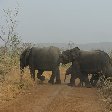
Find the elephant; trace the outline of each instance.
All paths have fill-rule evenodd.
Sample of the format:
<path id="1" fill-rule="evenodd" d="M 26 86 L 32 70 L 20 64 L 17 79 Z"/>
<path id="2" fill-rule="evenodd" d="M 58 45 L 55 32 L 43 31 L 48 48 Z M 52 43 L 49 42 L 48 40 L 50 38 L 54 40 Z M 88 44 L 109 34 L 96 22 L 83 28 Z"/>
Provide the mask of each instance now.
<path id="1" fill-rule="evenodd" d="M 38 70 L 37 78 L 43 81 L 44 79 L 45 81 L 45 77 L 43 76 L 42 75 L 44 71 L 52 71 L 52 74 L 49 81 L 47 82 L 54 84 L 54 82 L 55 76 L 56 78 L 56 82 L 55 82 L 56 84 L 60 84 L 61 83 L 60 76 L 59 66 L 60 64 L 60 60 L 59 55 L 60 57 L 60 52 L 59 48 L 52 46 L 48 47 L 46 47 L 40 48 L 36 47 L 28 48 L 24 50 L 20 57 L 20 68 L 22 72 L 24 68 L 24 67 L 29 66 L 30 71 L 31 75 L 31 76 L 35 81 L 35 70 Z"/>
<path id="2" fill-rule="evenodd" d="M 81 77 L 83 74 L 87 77 L 88 74 L 97 74 L 102 71 L 103 75 L 104 73 L 106 77 L 112 77 L 112 65 L 111 60 L 109 56 L 106 52 L 99 50 L 84 51 L 79 49 L 80 48 L 76 47 L 75 48 L 68 50 L 63 51 L 60 57 L 61 62 L 62 64 L 66 64 L 72 62 L 72 66 L 74 70 L 75 69 L 76 70 L 76 74 L 80 74 Z M 70 85 L 72 85 L 74 84 L 74 81 L 75 75 L 73 74 L 72 76 L 71 74 Z M 89 80 L 88 80 L 85 82 L 89 85 L 90 85 L 89 82 Z"/>
<path id="3" fill-rule="evenodd" d="M 65 76 L 64 83 L 66 79 L 66 76 L 70 74 L 73 75 L 74 75 L 74 79 L 75 79 L 79 78 L 80 80 L 80 84 L 83 88 L 84 85 L 82 84 L 85 83 L 86 79 L 87 78 L 89 78 L 84 75 L 81 76 L 81 74 L 77 74 L 76 72 L 76 68 L 72 67 L 72 64 L 66 71 Z"/>
<path id="4" fill-rule="evenodd" d="M 29 65 L 29 62 L 31 58 L 30 56 L 31 48 L 29 47 L 25 49 L 20 56 L 20 65 L 21 75 L 24 71 L 24 68 L 28 66 L 29 66 L 30 70 L 31 78 L 33 78 L 35 81 L 35 74 L 33 75 L 31 71 L 31 69 Z M 45 78 L 46 77 L 42 76 L 38 78 L 41 80 L 45 80 Z M 39 70 L 39 72 L 40 72 L 40 71 Z"/>

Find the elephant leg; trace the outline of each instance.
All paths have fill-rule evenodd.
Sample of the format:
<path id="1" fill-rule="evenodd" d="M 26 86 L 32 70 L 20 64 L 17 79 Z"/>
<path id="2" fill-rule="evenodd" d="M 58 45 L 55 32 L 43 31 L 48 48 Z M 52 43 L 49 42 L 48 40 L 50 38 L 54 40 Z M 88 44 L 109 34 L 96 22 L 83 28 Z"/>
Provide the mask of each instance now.
<path id="1" fill-rule="evenodd" d="M 78 75 L 80 76 L 79 77 L 80 81 L 78 85 L 82 87 L 83 87 L 83 77 L 82 73 Z"/>
<path id="2" fill-rule="evenodd" d="M 45 79 L 45 76 L 42 76 L 42 75 L 44 71 L 42 70 L 38 70 L 37 77 L 39 79 L 42 81 L 46 80 Z"/>
<path id="3" fill-rule="evenodd" d="M 74 61 L 72 64 L 72 72 L 70 82 L 73 86 L 75 84 L 75 80 L 76 78 L 80 78 L 80 81 L 79 86 L 83 86 L 84 78 L 84 77 L 81 70 L 80 65 L 78 62 L 79 61 Z"/>
<path id="4" fill-rule="evenodd" d="M 68 86 L 75 86 L 75 79 L 77 78 L 77 74 L 75 70 L 74 71 L 72 70 L 71 74 L 70 83 L 68 83 Z"/>
<path id="5" fill-rule="evenodd" d="M 94 77 L 92 73 L 92 76 L 90 80 L 90 83 L 93 87 L 94 85 Z"/>
<path id="6" fill-rule="evenodd" d="M 86 79 L 88 78 L 88 74 L 84 75 L 82 73 L 82 77 L 80 79 L 81 87 L 87 86 L 86 85 Z"/>
<path id="7" fill-rule="evenodd" d="M 47 82 L 53 84 L 54 84 L 55 74 L 55 70 L 52 70 L 52 74 L 49 81 Z"/>
<path id="8" fill-rule="evenodd" d="M 84 82 L 80 77 L 80 82 L 79 84 L 82 88 L 83 86 L 83 82 Z"/>
<path id="9" fill-rule="evenodd" d="M 54 78 L 55 78 L 53 74 L 52 74 L 49 81 L 47 82 L 53 84 L 54 84 Z"/>
<path id="10" fill-rule="evenodd" d="M 78 86 L 83 87 L 84 87 L 85 80 L 84 79 L 82 76 L 82 75 L 79 77 L 78 77 L 80 80 L 79 84 L 78 85 Z"/>
<path id="11" fill-rule="evenodd" d="M 75 60 L 72 64 L 71 69 L 71 74 L 70 83 L 67 85 L 71 86 L 75 86 L 75 80 L 79 75 L 80 77 L 81 71 L 80 70 L 80 66 L 78 62 L 76 61 Z"/>
<path id="12" fill-rule="evenodd" d="M 55 84 L 61 84 L 60 75 L 59 67 L 57 67 L 57 68 L 52 70 L 52 74 L 49 81 L 48 82 L 52 84 L 54 84 L 54 80 L 56 76 L 56 80 Z"/>
<path id="13" fill-rule="evenodd" d="M 76 78 L 74 73 L 71 73 L 70 83 L 68 83 L 68 86 L 75 86 L 75 80 Z"/>
<path id="14" fill-rule="evenodd" d="M 42 74 L 43 74 L 43 71 L 42 70 L 38 70 L 37 77 L 39 79 L 40 79 Z"/>
<path id="15" fill-rule="evenodd" d="M 97 83 L 99 79 L 99 74 L 94 74 L 91 79 L 90 81 L 92 86 L 96 86 Z"/>
<path id="16" fill-rule="evenodd" d="M 85 85 L 87 88 L 91 88 L 91 86 L 90 82 L 88 78 L 88 74 L 84 74 L 85 76 Z"/>
<path id="17" fill-rule="evenodd" d="M 98 80 L 94 80 L 94 85 L 93 83 L 94 87 L 96 87 Z"/>
<path id="18" fill-rule="evenodd" d="M 31 79 L 32 77 L 35 82 L 35 69 L 32 67 L 30 67 L 30 69 Z"/>
<path id="19" fill-rule="evenodd" d="M 59 67 L 57 68 L 55 74 L 56 72 L 55 77 L 56 75 L 56 80 L 55 84 L 61 84 L 60 75 Z"/>

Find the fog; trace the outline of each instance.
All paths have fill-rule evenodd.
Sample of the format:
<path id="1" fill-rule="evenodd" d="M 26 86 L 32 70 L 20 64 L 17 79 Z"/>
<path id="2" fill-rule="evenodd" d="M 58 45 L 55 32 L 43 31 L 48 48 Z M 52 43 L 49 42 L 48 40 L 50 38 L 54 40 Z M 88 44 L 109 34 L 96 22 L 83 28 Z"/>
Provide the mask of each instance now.
<path id="1" fill-rule="evenodd" d="M 112 42 L 112 0 L 54 0 L 32 0 L 34 1 L 28 0 L 18 0 L 19 5 L 18 26 L 18 30 L 19 34 L 24 42 L 45 43 L 68 43 L 66 42 L 72 41 L 77 44 L 87 43 L 102 42 Z M 16 7 L 17 5 L 17 1 L 15 0 L 0 0 L 0 16 L 2 16 L 2 9 L 8 9 L 6 8 L 12 9 Z"/>

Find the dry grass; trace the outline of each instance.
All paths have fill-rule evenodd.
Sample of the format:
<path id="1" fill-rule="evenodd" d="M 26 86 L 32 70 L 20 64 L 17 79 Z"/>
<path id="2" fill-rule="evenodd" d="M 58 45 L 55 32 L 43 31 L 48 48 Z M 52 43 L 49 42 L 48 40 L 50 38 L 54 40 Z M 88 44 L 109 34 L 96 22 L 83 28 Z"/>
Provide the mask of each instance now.
<path id="1" fill-rule="evenodd" d="M 106 112 L 112 112 L 112 78 L 109 78 L 103 82 L 100 82 L 100 88 L 98 88 L 98 90 L 100 94 L 102 97 L 102 98 L 106 105 Z"/>
<path id="2" fill-rule="evenodd" d="M 27 90 L 31 87 L 34 86 L 34 83 L 30 77 L 30 75 L 28 71 L 29 70 L 26 70 L 23 77 L 23 81 L 21 85 L 20 80 L 20 71 L 18 69 L 14 68 L 5 76 L 5 81 L 0 83 L 0 101 L 8 101 L 14 98 L 16 98 L 16 96 L 22 92 L 26 92 L 24 91 Z"/>
<path id="3" fill-rule="evenodd" d="M 27 91 L 36 85 L 38 85 L 36 84 L 40 81 L 39 80 L 33 81 L 30 76 L 30 73 L 28 68 L 26 68 L 22 79 L 22 82 L 20 82 L 20 70 L 18 68 L 20 67 L 17 67 L 13 66 L 13 67 L 5 76 L 5 81 L 1 82 L 0 83 L 0 102 L 5 102 L 11 100 L 15 98 L 20 94 L 24 94 L 28 92 Z M 63 82 L 65 71 L 66 71 L 66 67 L 62 67 L 60 68 L 61 74 L 61 78 Z M 49 80 L 50 76 L 51 76 L 52 72 L 44 72 L 44 74 L 43 74 L 46 78 L 46 80 Z"/>

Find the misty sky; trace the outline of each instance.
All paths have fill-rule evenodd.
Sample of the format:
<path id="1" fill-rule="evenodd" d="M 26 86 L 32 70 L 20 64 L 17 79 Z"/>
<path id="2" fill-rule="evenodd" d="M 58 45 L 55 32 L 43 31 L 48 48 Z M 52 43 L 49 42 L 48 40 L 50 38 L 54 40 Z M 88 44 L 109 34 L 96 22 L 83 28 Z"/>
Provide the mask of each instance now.
<path id="1" fill-rule="evenodd" d="M 18 27 L 18 31 L 21 37 L 24 42 L 32 42 L 39 43 L 48 42 L 58 42 L 60 43 L 72 41 L 75 43 L 104 42 L 112 42 L 112 0 L 18 0 L 20 9 L 19 13 L 20 13 L 18 18 L 19 22 Z M 5 9 L 10 8 L 12 9 L 16 7 L 16 0 L 0 0 L 0 12 L 0 16 L 2 16 L 2 11 L 1 9 Z"/>

